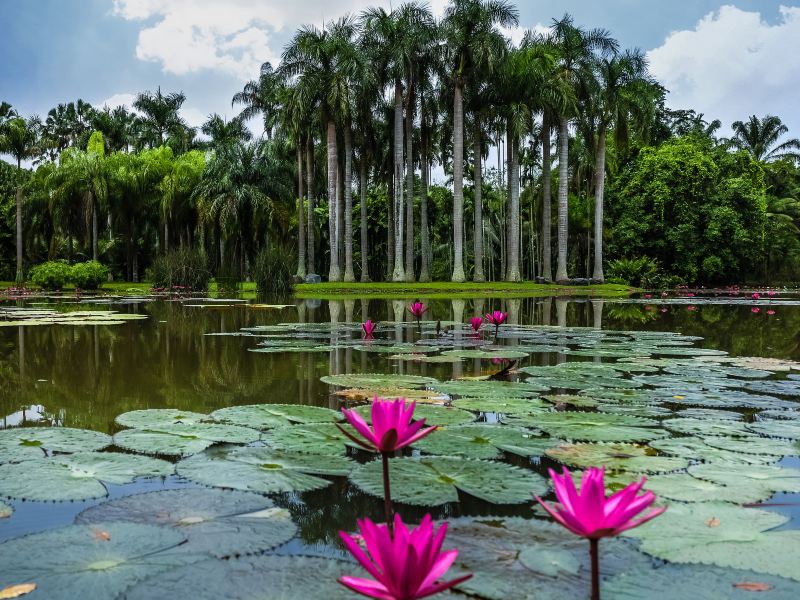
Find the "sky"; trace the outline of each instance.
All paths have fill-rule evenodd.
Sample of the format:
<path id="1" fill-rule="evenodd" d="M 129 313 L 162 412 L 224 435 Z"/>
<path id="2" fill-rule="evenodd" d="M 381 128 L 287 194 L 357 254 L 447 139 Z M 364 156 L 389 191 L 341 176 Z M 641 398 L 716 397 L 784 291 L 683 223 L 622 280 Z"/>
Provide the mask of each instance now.
<path id="1" fill-rule="evenodd" d="M 389 0 L 29 0 L 0 0 L 0 99 L 9 102 L 22 114 L 44 115 L 58 103 L 81 98 L 98 106 L 130 105 L 136 93 L 143 90 L 183 91 L 188 96 L 181 114 L 190 125 L 198 126 L 214 111 L 230 119 L 240 110 L 231 106 L 231 97 L 248 80 L 257 78 L 260 64 L 267 60 L 277 64 L 283 47 L 302 23 L 319 25 L 348 13 L 357 13 L 369 6 L 391 7 Z M 651 71 L 669 90 L 668 103 L 672 108 L 693 108 L 710 119 L 720 118 L 725 133 L 734 120 L 743 120 L 752 114 L 778 114 L 794 136 L 800 136 L 800 0 L 560 0 L 515 0 L 520 14 L 520 28 L 506 33 L 513 39 L 520 39 L 524 30 L 544 27 L 568 11 L 579 25 L 609 29 L 623 47 L 638 47 L 647 52 Z M 440 16 L 448 0 L 430 0 L 431 9 Z"/>

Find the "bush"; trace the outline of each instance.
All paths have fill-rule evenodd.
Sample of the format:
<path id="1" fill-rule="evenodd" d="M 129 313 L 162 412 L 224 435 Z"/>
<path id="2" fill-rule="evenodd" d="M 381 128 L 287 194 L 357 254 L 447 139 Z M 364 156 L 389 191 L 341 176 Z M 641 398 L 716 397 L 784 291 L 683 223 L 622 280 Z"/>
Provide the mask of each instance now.
<path id="1" fill-rule="evenodd" d="M 608 265 L 608 275 L 612 278 L 617 278 L 623 280 L 629 284 L 639 287 L 647 287 L 647 282 L 653 279 L 659 273 L 659 266 L 657 261 L 647 257 L 640 257 L 638 258 L 626 258 L 610 261 Z"/>
<path id="2" fill-rule="evenodd" d="M 88 290 L 96 290 L 102 282 L 108 279 L 109 268 L 95 260 L 74 264 L 71 269 L 70 278 L 77 288 Z"/>
<path id="3" fill-rule="evenodd" d="M 262 295 L 281 295 L 290 294 L 293 286 L 295 258 L 293 252 L 279 246 L 265 246 L 257 255 L 254 266 L 254 277 L 258 293 Z"/>
<path id="4" fill-rule="evenodd" d="M 198 250 L 187 248 L 181 248 L 170 252 L 155 259 L 147 275 L 155 288 L 171 289 L 176 288 L 184 288 L 188 290 L 202 292 L 207 291 L 211 276 L 205 254 Z"/>
<path id="5" fill-rule="evenodd" d="M 62 260 L 50 261 L 32 267 L 30 274 L 30 282 L 35 285 L 39 286 L 46 290 L 61 290 L 71 278 L 71 268 L 67 262 Z"/>

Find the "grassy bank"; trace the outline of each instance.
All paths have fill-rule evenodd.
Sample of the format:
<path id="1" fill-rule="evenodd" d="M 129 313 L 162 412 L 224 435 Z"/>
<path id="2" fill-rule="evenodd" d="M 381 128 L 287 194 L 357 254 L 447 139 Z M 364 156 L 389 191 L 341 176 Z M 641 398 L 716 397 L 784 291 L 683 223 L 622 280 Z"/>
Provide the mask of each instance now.
<path id="1" fill-rule="evenodd" d="M 439 282 L 423 283 L 385 282 L 363 283 L 324 282 L 317 284 L 299 284 L 295 286 L 295 295 L 299 298 L 333 299 L 366 297 L 383 299 L 400 298 L 425 298 L 444 299 L 456 297 L 468 298 L 489 297 L 533 297 L 558 296 L 621 297 L 629 295 L 635 289 L 625 285 L 609 284 L 589 286 L 567 286 L 552 284 L 539 284 L 531 282 L 512 283 L 508 282 L 465 283 Z"/>
<path id="2" fill-rule="evenodd" d="M 97 291 L 85 292 L 87 294 L 128 295 L 145 295 L 149 294 L 152 287 L 152 282 L 105 282 Z M 256 288 L 255 282 L 245 282 L 240 284 L 238 289 L 240 294 L 244 297 L 251 295 L 255 298 Z M 209 283 L 208 295 L 216 295 L 218 292 L 218 287 L 215 281 Z M 15 283 L 10 281 L 0 281 L 0 291 L 10 288 L 15 287 Z M 75 293 L 75 285 L 68 284 L 63 288 L 62 292 L 69 293 Z"/>

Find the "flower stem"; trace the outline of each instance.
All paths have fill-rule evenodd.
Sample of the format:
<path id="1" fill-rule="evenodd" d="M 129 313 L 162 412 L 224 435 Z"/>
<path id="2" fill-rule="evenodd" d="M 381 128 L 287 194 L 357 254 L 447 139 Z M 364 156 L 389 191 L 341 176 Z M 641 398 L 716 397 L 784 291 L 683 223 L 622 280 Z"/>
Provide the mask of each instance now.
<path id="1" fill-rule="evenodd" d="M 391 531 L 393 520 L 393 509 L 391 496 L 389 470 L 389 452 L 383 452 L 382 455 L 384 494 L 384 505 L 386 522 Z"/>
<path id="2" fill-rule="evenodd" d="M 599 566 L 599 539 L 590 539 L 591 575 L 591 600 L 600 600 L 600 589 Z"/>
<path id="3" fill-rule="evenodd" d="M 496 345 L 498 340 L 499 330 L 499 325 L 496 324 L 495 327 L 495 331 L 494 342 L 492 342 Z"/>

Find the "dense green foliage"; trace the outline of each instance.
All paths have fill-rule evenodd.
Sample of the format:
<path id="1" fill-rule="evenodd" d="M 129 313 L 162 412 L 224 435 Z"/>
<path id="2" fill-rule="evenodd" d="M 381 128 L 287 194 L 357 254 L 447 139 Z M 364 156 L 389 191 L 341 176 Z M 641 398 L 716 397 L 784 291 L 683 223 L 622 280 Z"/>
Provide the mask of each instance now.
<path id="1" fill-rule="evenodd" d="M 263 247 L 256 257 L 254 268 L 254 278 L 259 294 L 280 296 L 291 292 L 294 276 L 293 261 L 293 253 L 277 245 Z"/>
<path id="2" fill-rule="evenodd" d="M 70 278 L 76 288 L 87 290 L 96 290 L 103 282 L 107 280 L 109 272 L 108 267 L 96 261 L 93 260 L 75 264 L 71 267 Z"/>
<path id="3" fill-rule="evenodd" d="M 35 266 L 31 269 L 30 276 L 30 281 L 35 285 L 40 286 L 46 290 L 61 290 L 70 280 L 72 272 L 72 268 L 66 261 L 60 260 L 50 261 Z"/>
<path id="4" fill-rule="evenodd" d="M 169 251 L 165 255 L 157 257 L 148 271 L 148 277 L 154 288 L 170 290 L 184 288 L 188 290 L 201 292 L 207 290 L 211 275 L 206 257 L 200 250 L 187 247 Z"/>

